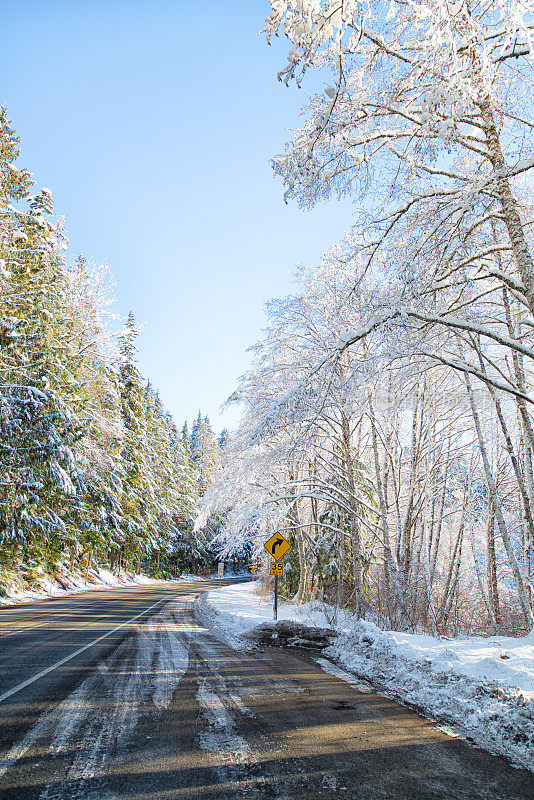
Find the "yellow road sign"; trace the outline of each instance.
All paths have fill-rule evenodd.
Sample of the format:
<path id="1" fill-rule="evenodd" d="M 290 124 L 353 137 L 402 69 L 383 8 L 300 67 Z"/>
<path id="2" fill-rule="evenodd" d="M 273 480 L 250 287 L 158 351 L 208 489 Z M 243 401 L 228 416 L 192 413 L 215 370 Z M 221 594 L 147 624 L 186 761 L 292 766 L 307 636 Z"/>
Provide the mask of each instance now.
<path id="1" fill-rule="evenodd" d="M 270 574 L 273 575 L 277 575 L 282 576 L 283 574 L 283 562 L 280 561 L 270 562 Z"/>
<path id="2" fill-rule="evenodd" d="M 252 574 L 253 572 L 253 575 L 258 568 L 258 565 L 253 564 L 248 566 Z"/>
<path id="3" fill-rule="evenodd" d="M 291 546 L 283 536 L 279 533 L 274 533 L 269 539 L 264 545 L 264 546 L 276 561 L 280 559 L 291 547 Z"/>

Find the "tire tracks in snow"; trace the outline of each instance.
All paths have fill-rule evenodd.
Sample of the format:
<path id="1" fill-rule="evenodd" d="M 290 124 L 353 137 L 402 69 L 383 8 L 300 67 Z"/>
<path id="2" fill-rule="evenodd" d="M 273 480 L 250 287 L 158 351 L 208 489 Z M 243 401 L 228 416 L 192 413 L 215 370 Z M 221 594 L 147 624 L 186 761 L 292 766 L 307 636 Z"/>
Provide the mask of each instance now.
<path id="1" fill-rule="evenodd" d="M 187 605 L 184 599 L 170 603 L 134 631 L 108 658 L 99 664 L 92 674 L 52 710 L 45 713 L 23 739 L 12 748 L 0 762 L 0 777 L 27 755 L 32 762 L 32 780 L 37 777 L 46 764 L 49 771 L 51 759 L 55 762 L 54 773 L 59 779 L 45 785 L 39 796 L 39 800 L 94 800 L 114 796 L 106 792 L 105 785 L 110 763 L 121 758 L 121 753 L 132 734 L 142 713 L 153 713 L 168 707 L 174 692 L 187 669 L 189 661 L 189 639 L 183 631 L 181 614 Z"/>
<path id="2" fill-rule="evenodd" d="M 227 680 L 217 668 L 217 664 L 228 664 L 228 656 L 232 651 L 213 637 L 200 635 L 191 644 L 191 656 L 195 658 L 198 689 L 196 696 L 206 728 L 199 735 L 200 748 L 209 752 L 213 761 L 219 784 L 232 787 L 233 796 L 260 800 L 266 798 L 277 800 L 286 800 L 287 794 L 280 785 L 278 773 L 271 760 L 264 760 L 264 755 L 272 752 L 273 744 L 263 733 L 261 720 L 246 703 L 247 698 L 254 699 L 270 697 L 279 692 L 299 692 L 304 690 L 264 678 L 261 686 L 245 687 L 234 675 Z M 294 768 L 303 773 L 298 764 L 294 764 Z"/>

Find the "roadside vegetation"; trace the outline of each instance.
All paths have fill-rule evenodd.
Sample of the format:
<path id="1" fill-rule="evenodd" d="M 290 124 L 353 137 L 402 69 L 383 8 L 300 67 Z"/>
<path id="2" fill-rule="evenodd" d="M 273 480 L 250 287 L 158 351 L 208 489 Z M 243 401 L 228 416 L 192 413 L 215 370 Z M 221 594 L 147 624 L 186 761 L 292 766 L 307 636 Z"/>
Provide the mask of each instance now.
<path id="1" fill-rule="evenodd" d="M 155 388 L 141 374 L 136 360 L 138 328 L 132 311 L 122 327 L 113 314 L 113 288 L 108 269 L 87 263 L 83 256 L 68 262 L 68 243 L 60 220 L 54 214 L 52 193 L 47 188 L 35 193 L 31 174 L 16 164 L 20 144 L 4 109 L 0 109 L 0 591 L 36 585 L 45 578 L 76 571 L 86 575 L 92 565 L 136 572 L 142 566 L 154 575 L 175 574 L 203 567 L 213 559 L 205 536 L 192 533 L 197 502 L 211 482 L 226 434 L 217 441 L 208 419 L 199 413 L 190 433 L 186 425 L 179 431 Z"/>
<path id="2" fill-rule="evenodd" d="M 229 550 L 254 531 L 259 545 L 275 529 L 293 543 L 284 578 L 286 592 L 302 602 L 318 596 L 395 629 L 453 635 L 463 632 L 525 632 L 533 628 L 534 453 L 534 277 L 531 176 L 533 167 L 532 62 L 533 8 L 515 0 L 484 5 L 418 0 L 411 4 L 322 0 L 272 0 L 266 35 L 287 37 L 289 53 L 278 78 L 302 84 L 310 71 L 325 88 L 308 100 L 304 123 L 272 165 L 285 184 L 285 198 L 307 208 L 326 198 L 349 196 L 354 200 L 355 224 L 342 242 L 332 247 L 318 266 L 299 268 L 293 294 L 269 304 L 269 327 L 254 349 L 253 363 L 233 397 L 246 408 L 242 423 L 231 443 L 217 483 L 205 500 L 206 514 L 229 508 L 227 533 L 220 541 Z"/>

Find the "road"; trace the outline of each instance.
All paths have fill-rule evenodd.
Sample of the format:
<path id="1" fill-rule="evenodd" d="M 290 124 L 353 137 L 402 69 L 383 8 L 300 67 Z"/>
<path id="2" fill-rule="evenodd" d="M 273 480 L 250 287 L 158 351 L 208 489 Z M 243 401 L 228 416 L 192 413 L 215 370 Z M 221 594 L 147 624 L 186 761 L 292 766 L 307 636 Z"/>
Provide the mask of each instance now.
<path id="1" fill-rule="evenodd" d="M 366 684 L 327 666 L 317 651 L 271 648 L 253 652 L 237 652 L 224 645 L 194 617 L 193 601 L 210 584 L 178 583 L 86 593 L 48 602 L 6 608 L 0 612 L 0 798 L 4 800 L 261 800 L 272 797 L 276 800 L 437 800 L 533 800 L 534 776 L 442 732 L 435 725 L 378 693 Z"/>

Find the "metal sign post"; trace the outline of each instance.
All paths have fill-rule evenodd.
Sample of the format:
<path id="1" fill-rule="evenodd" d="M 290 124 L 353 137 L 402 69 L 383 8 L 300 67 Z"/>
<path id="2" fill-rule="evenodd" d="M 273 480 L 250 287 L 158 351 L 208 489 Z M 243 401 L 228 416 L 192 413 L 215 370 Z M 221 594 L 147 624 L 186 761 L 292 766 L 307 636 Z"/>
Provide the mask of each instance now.
<path id="1" fill-rule="evenodd" d="M 275 561 L 271 563 L 270 574 L 274 576 L 274 601 L 273 610 L 274 620 L 277 621 L 278 603 L 278 579 L 279 575 L 283 575 L 283 564 L 280 560 L 283 556 L 291 547 L 290 543 L 279 533 L 275 533 L 265 542 L 264 546 Z"/>
<path id="2" fill-rule="evenodd" d="M 274 575 L 275 579 L 274 586 L 274 605 L 273 609 L 274 615 L 274 620 L 277 620 L 278 591 L 278 577 L 283 575 L 283 566 L 284 566 L 282 561 L 275 561 L 270 563 L 270 574 Z"/>

